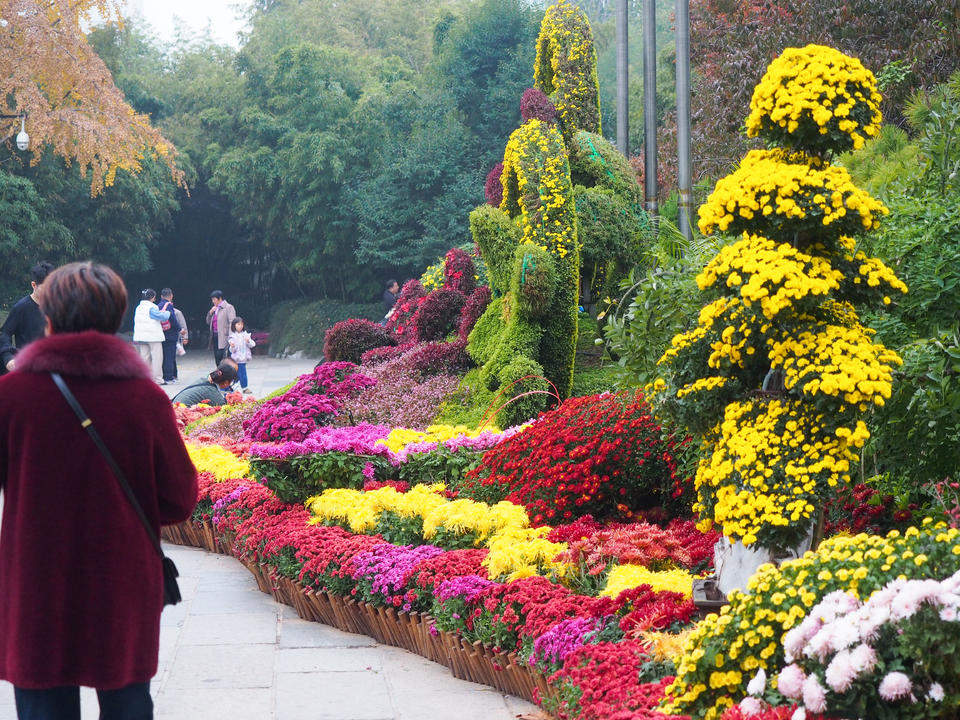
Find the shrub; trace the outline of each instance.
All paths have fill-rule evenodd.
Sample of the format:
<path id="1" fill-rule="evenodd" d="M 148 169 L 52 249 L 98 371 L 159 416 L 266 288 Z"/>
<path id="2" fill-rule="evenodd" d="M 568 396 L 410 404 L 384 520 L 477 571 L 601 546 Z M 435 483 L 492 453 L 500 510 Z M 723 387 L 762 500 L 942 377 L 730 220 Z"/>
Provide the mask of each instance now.
<path id="1" fill-rule="evenodd" d="M 457 374 L 464 372 L 472 366 L 472 362 L 466 352 L 466 343 L 459 340 L 455 342 L 434 342 L 421 344 L 407 351 L 405 355 L 405 363 L 412 369 L 426 376 L 440 373 Z"/>
<path id="2" fill-rule="evenodd" d="M 465 344 L 469 335 L 491 301 L 492 295 L 490 287 L 485 285 L 476 288 L 468 299 L 461 312 L 458 330 L 458 335 Z"/>
<path id="3" fill-rule="evenodd" d="M 413 344 L 409 343 L 393 346 L 385 346 L 366 351 L 361 357 L 361 365 L 375 365 L 395 358 L 410 350 Z"/>
<path id="4" fill-rule="evenodd" d="M 490 171 L 486 178 L 484 190 L 487 204 L 494 207 L 499 207 L 502 201 L 503 191 L 501 181 L 501 176 L 503 168 L 503 162 L 498 162 Z"/>
<path id="5" fill-rule="evenodd" d="M 787 147 L 750 151 L 734 172 L 719 181 L 698 214 L 700 231 L 742 233 L 741 239 L 723 247 L 696 278 L 705 301 L 695 328 L 675 336 L 659 363 L 662 376 L 655 381 L 661 416 L 677 420 L 686 431 L 704 438 L 696 477 L 698 498 L 695 508 L 706 522 L 715 522 L 729 540 L 774 550 L 795 546 L 811 529 L 825 502 L 846 482 L 870 433 L 863 420 L 869 407 L 882 407 L 891 394 L 894 368 L 902 362 L 896 353 L 873 340 L 873 332 L 862 324 L 854 306 L 871 300 L 880 308 L 908 289 L 882 261 L 858 251 L 855 234 L 870 230 L 888 209 L 854 184 L 846 168 L 829 163 L 830 151 L 842 150 L 877 131 L 879 118 L 838 121 L 841 136 L 815 134 L 794 119 L 812 102 L 811 113 L 824 123 L 849 111 L 845 104 L 835 105 L 830 98 L 865 82 L 876 93 L 873 74 L 831 49 L 812 45 L 787 52 L 769 67 L 756 92 L 792 108 L 785 113 L 761 102 L 761 114 L 786 132 L 775 134 Z M 785 64 L 815 68 L 790 82 L 791 92 L 781 92 Z"/>
<path id="6" fill-rule="evenodd" d="M 412 320 L 412 324 L 415 328 L 417 340 L 421 342 L 427 342 L 441 340 L 456 328 L 456 322 L 466 302 L 465 296 L 459 291 L 448 288 L 442 288 L 432 292 L 422 300 Z"/>
<path id="7" fill-rule="evenodd" d="M 387 329 L 394 333 L 401 342 L 410 342 L 415 340 L 415 330 L 412 320 L 422 299 L 427 295 L 427 291 L 419 280 L 413 279 L 407 281 L 404 285 L 394 307 L 394 311 L 387 323 Z"/>
<path id="8" fill-rule="evenodd" d="M 562 522 L 587 514 L 602 518 L 617 517 L 628 518 L 638 509 L 673 503 L 682 494 L 683 485 L 676 474 L 672 452 L 675 442 L 661 440 L 661 431 L 640 394 L 622 393 L 574 398 L 537 418 L 529 427 L 486 453 L 479 468 L 468 475 L 475 487 L 498 487 L 507 492 L 506 499 L 525 505 L 534 523 Z"/>
<path id="9" fill-rule="evenodd" d="M 576 228 L 577 224 L 566 148 L 563 138 L 556 128 L 537 120 L 531 120 L 512 134 L 506 148 L 504 158 L 504 182 L 505 194 L 502 209 L 518 220 L 523 231 L 522 239 L 546 249 L 554 258 L 556 274 L 556 289 L 542 325 L 542 341 L 529 355 L 543 366 L 545 376 L 553 382 L 562 397 L 567 397 L 570 392 L 577 334 L 577 321 L 579 265 L 579 247 Z M 514 313 L 517 320 L 522 320 L 522 313 Z"/>
<path id="10" fill-rule="evenodd" d="M 523 93 L 520 105 L 521 119 L 525 122 L 531 119 L 537 119 L 547 123 L 556 124 L 558 117 L 556 108 L 547 95 L 541 90 L 537 88 L 527 88 Z"/>
<path id="11" fill-rule="evenodd" d="M 445 255 L 444 270 L 445 284 L 446 288 L 458 291 L 467 296 L 473 293 L 476 286 L 476 269 L 472 257 L 464 250 L 460 248 L 453 248 Z"/>
<path id="12" fill-rule="evenodd" d="M 384 327 L 374 322 L 358 319 L 352 319 L 339 322 L 326 332 L 324 342 L 324 357 L 327 362 L 341 361 L 359 364 L 364 353 L 375 348 L 397 344 L 397 339 L 391 332 Z"/>

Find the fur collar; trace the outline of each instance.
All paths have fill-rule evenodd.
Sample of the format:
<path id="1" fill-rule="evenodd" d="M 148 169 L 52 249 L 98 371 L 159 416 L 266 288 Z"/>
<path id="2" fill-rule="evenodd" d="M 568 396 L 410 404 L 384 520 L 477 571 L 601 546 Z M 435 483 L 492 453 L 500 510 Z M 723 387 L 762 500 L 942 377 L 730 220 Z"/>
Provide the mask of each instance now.
<path id="1" fill-rule="evenodd" d="M 43 338 L 32 343 L 16 356 L 17 371 L 40 373 L 56 372 L 68 376 L 96 379 L 150 379 L 150 370 L 130 344 L 117 337 L 93 331 L 57 334 Z"/>

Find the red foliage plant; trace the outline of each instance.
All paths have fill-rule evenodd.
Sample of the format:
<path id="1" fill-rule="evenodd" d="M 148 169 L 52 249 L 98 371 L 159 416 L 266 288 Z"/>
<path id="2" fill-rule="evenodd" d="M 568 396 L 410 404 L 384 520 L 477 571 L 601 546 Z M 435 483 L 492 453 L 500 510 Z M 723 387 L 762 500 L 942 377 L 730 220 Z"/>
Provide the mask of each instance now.
<path id="1" fill-rule="evenodd" d="M 415 329 L 417 341 L 428 342 L 443 340 L 445 336 L 456 329 L 460 314 L 466 302 L 466 297 L 459 291 L 448 287 L 444 287 L 433 291 L 421 301 L 411 322 Z"/>
<path id="2" fill-rule="evenodd" d="M 366 351 L 361 357 L 361 365 L 374 365 L 391 360 L 401 355 L 414 346 L 413 342 L 394 346 L 385 346 Z"/>
<path id="3" fill-rule="evenodd" d="M 375 348 L 397 344 L 397 338 L 386 328 L 372 321 L 361 319 L 350 319 L 337 323 L 326 331 L 324 339 L 324 359 L 329 362 L 336 361 L 343 361 L 359 364 L 364 353 Z"/>
<path id="4" fill-rule="evenodd" d="M 495 207 L 499 207 L 502 202 L 503 196 L 503 191 L 501 178 L 504 167 L 503 162 L 498 162 L 490 171 L 486 177 L 485 186 L 485 199 L 488 204 Z"/>
<path id="5" fill-rule="evenodd" d="M 522 95 L 520 106 L 521 116 L 524 123 L 532 119 L 537 119 L 547 123 L 554 124 L 557 122 L 557 109 L 549 98 L 542 90 L 535 88 L 527 88 Z"/>
<path id="6" fill-rule="evenodd" d="M 853 486 L 843 486 L 828 502 L 825 509 L 825 531 L 827 536 L 843 533 L 854 535 L 864 532 L 875 534 L 885 534 L 893 529 L 903 530 L 921 519 L 913 517 L 919 510 L 919 505 L 913 503 L 895 510 L 898 506 L 897 499 L 891 494 L 883 494 L 875 488 L 863 483 L 859 483 Z"/>
<path id="7" fill-rule="evenodd" d="M 674 440 L 661 440 L 661 430 L 640 393 L 606 394 L 569 399 L 556 408 L 540 415 L 529 427 L 485 453 L 480 465 L 466 476 L 473 486 L 491 486 L 511 501 L 526 507 L 533 523 L 541 525 L 589 514 L 602 518 L 632 519 L 638 509 L 672 503 L 683 494 L 684 484 L 678 476 L 673 454 Z"/>
<path id="8" fill-rule="evenodd" d="M 468 299 L 461 312 L 459 324 L 458 333 L 460 340 L 465 343 L 469 335 L 476 323 L 482 315 L 491 301 L 492 297 L 491 288 L 487 285 L 483 285 L 477 287 Z"/>
<path id="9" fill-rule="evenodd" d="M 410 368 L 419 372 L 424 375 L 432 375 L 440 373 L 453 374 L 460 373 L 472 367 L 472 362 L 466 351 L 466 343 L 458 340 L 454 342 L 434 342 L 424 343 L 413 348 L 404 356 L 404 363 Z"/>
<path id="10" fill-rule="evenodd" d="M 447 252 L 444 263 L 445 287 L 458 291 L 467 296 L 471 295 L 476 288 L 476 270 L 474 262 L 470 254 L 460 248 L 453 248 Z"/>

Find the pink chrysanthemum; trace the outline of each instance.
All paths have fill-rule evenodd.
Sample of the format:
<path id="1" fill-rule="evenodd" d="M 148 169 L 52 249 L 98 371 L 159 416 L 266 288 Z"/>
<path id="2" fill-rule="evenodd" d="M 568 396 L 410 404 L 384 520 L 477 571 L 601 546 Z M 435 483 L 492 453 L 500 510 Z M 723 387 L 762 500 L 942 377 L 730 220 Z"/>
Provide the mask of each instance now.
<path id="1" fill-rule="evenodd" d="M 807 710 L 816 713 L 820 713 L 825 711 L 827 706 L 826 701 L 826 692 L 816 675 L 809 675 L 803 683 L 803 703 Z"/>
<path id="2" fill-rule="evenodd" d="M 796 700 L 801 697 L 803 690 L 803 685 L 806 678 L 802 669 L 797 664 L 791 664 L 784 668 L 780 673 L 778 677 L 778 689 L 785 697 Z"/>
<path id="3" fill-rule="evenodd" d="M 834 692 L 842 693 L 849 689 L 858 674 L 856 669 L 851 662 L 851 653 L 847 650 L 841 650 L 833 659 L 828 666 L 825 672 L 825 679 L 827 684 Z"/>
<path id="4" fill-rule="evenodd" d="M 879 686 L 879 693 L 882 698 L 888 702 L 892 702 L 909 696 L 912 690 L 912 683 L 909 677 L 901 672 L 889 672 L 882 680 Z"/>

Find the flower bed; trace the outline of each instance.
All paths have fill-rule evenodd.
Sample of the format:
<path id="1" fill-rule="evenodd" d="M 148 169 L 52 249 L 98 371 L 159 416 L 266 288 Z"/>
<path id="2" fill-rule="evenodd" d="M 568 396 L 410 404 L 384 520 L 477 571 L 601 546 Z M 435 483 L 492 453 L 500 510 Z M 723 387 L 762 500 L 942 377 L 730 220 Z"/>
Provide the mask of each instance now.
<path id="1" fill-rule="evenodd" d="M 856 591 L 863 600 L 898 576 L 941 580 L 960 570 L 960 532 L 932 522 L 904 533 L 830 538 L 816 553 L 778 568 L 765 567 L 722 613 L 700 621 L 689 594 L 693 578 L 710 568 L 716 532 L 702 533 L 692 520 L 670 520 L 658 511 L 642 522 L 612 523 L 584 515 L 566 525 L 533 527 L 526 507 L 507 501 L 492 504 L 453 493 L 448 487 L 376 479 L 378 468 L 404 468 L 415 459 L 490 441 L 495 449 L 544 429 L 541 421 L 506 433 L 466 433 L 446 426 L 419 432 L 382 426 L 318 428 L 315 436 L 299 443 L 262 444 L 192 445 L 191 452 L 202 469 L 201 496 L 193 522 L 165 530 L 165 539 L 234 554 L 249 568 L 262 590 L 295 607 L 300 615 L 402 647 L 448 665 L 455 675 L 534 700 L 559 718 L 657 718 L 669 715 L 695 718 L 790 717 L 801 707 L 813 719 L 821 706 L 816 688 L 796 697 L 779 694 L 772 682 L 791 663 L 811 687 L 815 676 L 830 708 L 842 701 L 831 665 L 835 655 L 809 656 L 791 648 L 788 635 L 834 590 Z M 306 504 L 288 503 L 253 478 L 242 456 L 249 451 L 271 462 L 307 448 L 315 458 L 333 454 L 363 459 L 357 487 L 323 489 Z M 913 669 L 908 682 L 923 689 L 925 708 L 934 708 L 941 686 L 948 701 L 955 691 L 943 670 L 931 677 Z M 877 696 L 895 708 L 903 679 L 897 675 L 879 690 L 885 676 L 868 678 Z M 940 638 L 931 609 L 923 608 L 895 631 L 917 627 Z M 892 648 L 901 667 L 908 668 L 914 655 Z"/>
<path id="2" fill-rule="evenodd" d="M 584 595 L 562 584 L 562 565 L 556 562 L 552 576 L 504 577 L 511 560 L 500 559 L 501 567 L 488 562 L 497 549 L 447 549 L 435 544 L 387 542 L 382 533 L 357 534 L 339 526 L 319 524 L 303 506 L 281 502 L 267 487 L 243 478 L 221 480 L 205 472 L 196 519 L 165 531 L 166 539 L 234 554 L 249 568 L 263 590 L 294 606 L 304 618 L 328 622 L 353 632 L 361 632 L 450 665 L 456 674 L 529 699 L 553 697 L 558 688 L 545 679 L 565 667 L 565 661 L 577 648 L 635 638 L 629 642 L 642 643 L 642 631 L 676 629 L 692 622 L 693 606 L 680 593 L 635 587 L 614 597 Z M 390 509 L 393 524 L 398 524 L 402 507 L 415 511 L 432 505 L 434 514 L 425 513 L 420 521 L 433 538 L 451 528 L 448 538 L 457 538 L 463 517 L 484 518 L 466 530 L 473 537 L 483 537 L 481 530 L 528 530 L 525 510 L 506 502 L 493 507 L 472 501 L 446 499 L 438 489 L 418 486 L 403 494 L 390 487 L 374 491 L 332 490 L 323 494 L 323 503 L 333 504 L 338 496 Z M 538 536 L 527 540 L 551 548 L 543 557 L 551 559 L 561 545 Z M 531 531 L 536 535 L 546 534 L 547 528 Z"/>

